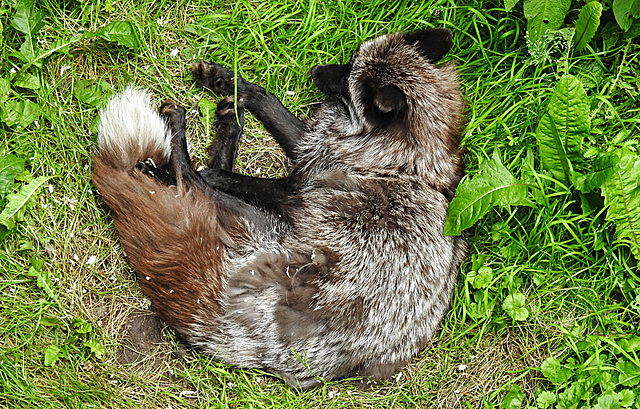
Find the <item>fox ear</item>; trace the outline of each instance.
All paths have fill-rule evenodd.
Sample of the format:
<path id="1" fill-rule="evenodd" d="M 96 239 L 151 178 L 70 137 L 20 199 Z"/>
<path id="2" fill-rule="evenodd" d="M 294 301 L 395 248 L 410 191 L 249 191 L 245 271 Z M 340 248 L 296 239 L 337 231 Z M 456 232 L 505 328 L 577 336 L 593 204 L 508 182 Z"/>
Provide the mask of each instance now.
<path id="1" fill-rule="evenodd" d="M 394 115 L 401 111 L 407 104 L 406 98 L 403 92 L 395 86 L 389 85 L 378 89 L 375 91 L 374 100 L 375 105 L 382 113 L 387 114 L 393 113 Z"/>
<path id="2" fill-rule="evenodd" d="M 432 62 L 437 62 L 449 51 L 452 46 L 452 40 L 453 36 L 451 30 L 444 28 L 434 28 L 405 34 L 405 39 L 410 43 L 415 43 L 420 53 L 426 58 Z"/>

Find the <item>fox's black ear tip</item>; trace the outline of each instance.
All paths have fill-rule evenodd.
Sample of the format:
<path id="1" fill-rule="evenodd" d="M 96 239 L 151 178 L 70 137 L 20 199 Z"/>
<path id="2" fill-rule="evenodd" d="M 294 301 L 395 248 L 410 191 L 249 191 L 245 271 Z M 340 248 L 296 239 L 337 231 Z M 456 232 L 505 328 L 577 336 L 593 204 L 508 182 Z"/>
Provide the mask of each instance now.
<path id="1" fill-rule="evenodd" d="M 441 40 L 447 40 L 452 41 L 453 39 L 453 33 L 450 29 L 446 28 L 432 28 L 434 29 L 424 30 L 430 32 L 440 37 Z"/>
<path id="2" fill-rule="evenodd" d="M 446 28 L 433 28 L 404 34 L 407 41 L 415 43 L 417 46 L 419 51 L 428 59 L 433 62 L 440 60 L 451 48 L 453 44 L 453 35 L 452 31 Z"/>

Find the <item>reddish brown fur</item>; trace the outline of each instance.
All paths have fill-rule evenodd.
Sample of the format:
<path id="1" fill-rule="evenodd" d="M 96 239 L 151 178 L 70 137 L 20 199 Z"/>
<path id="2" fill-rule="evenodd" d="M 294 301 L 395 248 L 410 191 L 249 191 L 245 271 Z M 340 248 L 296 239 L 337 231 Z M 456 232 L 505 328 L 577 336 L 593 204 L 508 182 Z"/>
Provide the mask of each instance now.
<path id="1" fill-rule="evenodd" d="M 128 172 L 110 167 L 108 158 L 102 152 L 95 155 L 95 169 L 93 182 L 102 193 L 104 201 L 113 211 L 112 215 L 120 236 L 120 242 L 139 277 L 144 293 L 150 297 L 159 316 L 169 324 L 180 331 L 195 325 L 208 326 L 220 312 L 221 271 L 224 267 L 222 259 L 223 251 L 201 252 L 202 248 L 223 249 L 231 240 L 216 219 L 217 212 L 215 203 L 195 191 L 180 195 L 175 186 L 163 186 L 153 179 L 135 170 Z M 197 312 L 193 309 L 197 305 Z"/>

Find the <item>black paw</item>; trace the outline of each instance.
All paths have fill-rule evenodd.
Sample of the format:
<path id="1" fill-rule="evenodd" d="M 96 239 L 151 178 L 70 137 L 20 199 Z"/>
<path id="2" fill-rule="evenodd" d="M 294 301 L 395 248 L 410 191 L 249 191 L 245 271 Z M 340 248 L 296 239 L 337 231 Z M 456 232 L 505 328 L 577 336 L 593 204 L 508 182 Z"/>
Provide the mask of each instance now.
<path id="1" fill-rule="evenodd" d="M 135 167 L 144 174 L 150 177 L 154 178 L 167 185 L 175 183 L 173 177 L 168 170 L 158 167 L 157 167 L 155 162 L 150 158 L 146 160 L 137 163 Z"/>
<path id="2" fill-rule="evenodd" d="M 175 129 L 175 126 L 181 123 L 186 121 L 186 109 L 178 105 L 172 100 L 168 99 L 160 106 L 159 110 L 159 114 L 165 119 L 172 129 Z"/>
<path id="3" fill-rule="evenodd" d="M 222 96 L 233 95 L 235 90 L 234 79 L 234 73 L 218 64 L 205 61 L 197 62 L 192 65 L 192 74 L 195 81 L 200 85 L 212 91 L 217 94 Z M 238 93 L 240 93 L 240 89 L 243 81 L 242 77 L 238 77 Z"/>
<path id="4" fill-rule="evenodd" d="M 224 98 L 217 104 L 217 108 L 215 114 L 215 120 L 214 125 L 218 130 L 225 129 L 229 131 L 229 133 L 240 133 L 244 125 L 244 100 L 239 97 L 236 104 L 233 97 L 229 96 Z"/>

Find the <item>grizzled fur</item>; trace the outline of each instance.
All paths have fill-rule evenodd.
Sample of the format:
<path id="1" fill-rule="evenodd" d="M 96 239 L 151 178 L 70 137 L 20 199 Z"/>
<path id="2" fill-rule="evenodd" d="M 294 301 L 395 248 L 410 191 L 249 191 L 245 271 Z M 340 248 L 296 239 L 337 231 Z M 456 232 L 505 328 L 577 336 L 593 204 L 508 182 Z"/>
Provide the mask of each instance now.
<path id="1" fill-rule="evenodd" d="M 112 210 L 124 249 L 157 313 L 192 345 L 232 365 L 265 369 L 281 376 L 290 386 L 311 387 L 321 381 L 357 375 L 377 380 L 388 379 L 428 343 L 448 307 L 458 268 L 467 248 L 463 237 L 442 237 L 447 208 L 464 170 L 459 145 L 462 106 L 453 67 L 434 65 L 451 47 L 451 32 L 442 28 L 406 34 L 391 34 L 361 44 L 347 64 L 315 66 L 310 73 L 317 87 L 332 98 L 318 107 L 307 122 L 300 122 L 271 94 L 218 65 L 206 62 L 194 64 L 193 75 L 198 83 L 218 94 L 238 96 L 221 100 L 216 116 L 216 138 L 209 149 L 209 168 L 198 173 L 192 168 L 186 147 L 184 110 L 168 100 L 156 114 L 146 93 L 131 87 L 113 99 L 102 112 L 93 181 Z M 280 179 L 259 179 L 231 172 L 245 109 L 250 109 L 282 146 L 292 164 L 288 176 Z"/>

